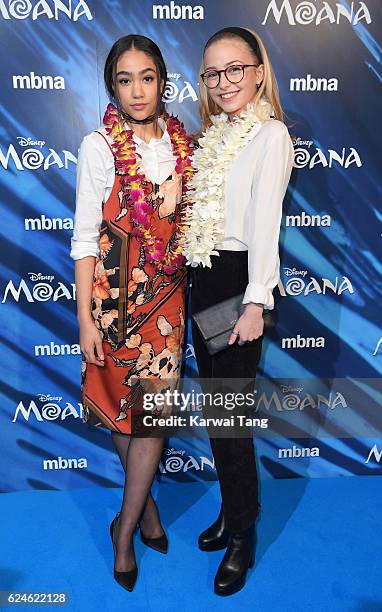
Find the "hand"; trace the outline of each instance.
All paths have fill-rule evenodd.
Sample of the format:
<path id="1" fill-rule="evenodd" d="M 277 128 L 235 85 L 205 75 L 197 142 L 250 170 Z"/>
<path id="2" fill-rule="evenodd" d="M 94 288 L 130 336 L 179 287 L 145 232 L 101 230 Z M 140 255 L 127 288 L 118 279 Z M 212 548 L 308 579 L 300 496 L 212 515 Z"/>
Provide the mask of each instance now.
<path id="1" fill-rule="evenodd" d="M 96 327 L 93 319 L 89 319 L 80 323 L 80 344 L 81 350 L 86 362 L 103 367 L 104 365 L 104 358 L 101 335 Z"/>
<path id="2" fill-rule="evenodd" d="M 229 339 L 228 344 L 231 345 L 235 343 L 237 339 L 239 339 L 238 343 L 240 346 L 247 342 L 252 341 L 260 337 L 263 333 L 264 327 L 264 323 L 262 315 L 263 313 L 263 304 L 248 303 L 243 313 L 239 318 Z"/>

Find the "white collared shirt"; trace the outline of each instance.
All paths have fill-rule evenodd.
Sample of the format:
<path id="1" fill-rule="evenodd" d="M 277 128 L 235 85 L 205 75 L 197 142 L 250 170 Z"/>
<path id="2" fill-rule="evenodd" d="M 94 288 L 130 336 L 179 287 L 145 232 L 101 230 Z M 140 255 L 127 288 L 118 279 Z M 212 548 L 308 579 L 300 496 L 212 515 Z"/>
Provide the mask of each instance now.
<path id="1" fill-rule="evenodd" d="M 265 308 L 270 310 L 274 308 L 273 289 L 278 283 L 280 272 L 279 248 L 278 247 L 282 214 L 282 206 L 293 166 L 294 151 L 291 139 L 284 123 L 273 119 L 254 126 L 252 139 L 239 154 L 235 160 L 227 176 L 225 192 L 225 209 L 224 238 L 220 249 L 237 251 L 248 250 L 248 270 L 249 280 L 243 301 L 244 305 L 251 302 L 263 304 Z"/>
<path id="2" fill-rule="evenodd" d="M 112 190 L 115 178 L 114 157 L 109 147 L 102 136 L 98 132 L 93 132 L 83 138 L 79 150 L 77 168 L 76 191 L 76 208 L 74 222 L 74 230 L 71 245 L 70 256 L 75 260 L 90 256 L 99 257 L 99 234 L 102 221 L 102 203 L 106 202 Z M 176 166 L 176 158 L 172 151 L 171 140 L 164 120 L 160 118 L 158 123 L 163 131 L 162 138 L 152 138 L 148 144 L 134 134 L 133 138 L 136 145 L 136 151 L 142 156 L 141 169 L 148 179 L 155 183 L 160 184 L 170 176 Z M 102 133 L 111 144 L 111 140 L 106 133 L 105 127 L 97 130 Z"/>
<path id="3" fill-rule="evenodd" d="M 293 147 L 287 128 L 282 122 L 273 119 L 254 126 L 252 139 L 236 158 L 228 174 L 225 192 L 225 231 L 221 249 L 237 251 L 249 250 L 248 265 L 249 281 L 242 303 L 261 303 L 268 309 L 274 308 L 273 289 L 278 284 L 280 264 L 278 246 L 282 213 L 282 205 L 292 170 L 294 155 Z M 83 139 L 79 152 L 77 174 L 77 191 L 75 220 L 70 255 L 74 260 L 89 256 L 99 257 L 99 231 L 102 220 L 102 202 L 107 200 L 114 183 L 114 158 L 107 144 L 99 134 L 93 132 Z M 164 132 L 161 139 L 153 139 L 147 144 L 135 135 L 136 148 L 142 157 L 142 169 L 149 179 L 160 184 L 171 174 L 175 167 L 176 160 L 172 152 L 171 141 L 164 122 L 159 123 Z M 106 136 L 105 130 L 100 131 Z"/>

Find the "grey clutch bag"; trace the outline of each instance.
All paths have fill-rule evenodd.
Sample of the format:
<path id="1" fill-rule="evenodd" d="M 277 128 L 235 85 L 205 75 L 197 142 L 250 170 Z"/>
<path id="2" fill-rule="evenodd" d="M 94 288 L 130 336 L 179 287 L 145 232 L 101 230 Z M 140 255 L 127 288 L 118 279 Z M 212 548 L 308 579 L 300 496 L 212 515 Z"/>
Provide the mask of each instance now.
<path id="1" fill-rule="evenodd" d="M 245 293 L 230 298 L 196 313 L 192 316 L 202 336 L 207 348 L 209 354 L 213 355 L 228 347 L 228 341 L 237 320 L 241 315 L 245 306 L 242 302 Z M 273 327 L 275 323 L 269 311 L 263 312 L 263 318 L 265 327 Z"/>

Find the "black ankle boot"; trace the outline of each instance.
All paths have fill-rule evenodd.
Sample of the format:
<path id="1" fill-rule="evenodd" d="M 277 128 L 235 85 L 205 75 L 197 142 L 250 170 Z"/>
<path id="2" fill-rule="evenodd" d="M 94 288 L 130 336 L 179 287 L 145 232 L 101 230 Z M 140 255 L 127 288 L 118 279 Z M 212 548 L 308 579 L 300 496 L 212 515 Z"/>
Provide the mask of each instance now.
<path id="1" fill-rule="evenodd" d="M 226 531 L 224 517 L 222 508 L 216 521 L 207 529 L 201 533 L 198 539 L 198 545 L 201 550 L 206 551 L 215 551 L 223 549 L 227 546 L 228 542 L 229 533 Z"/>
<path id="2" fill-rule="evenodd" d="M 253 567 L 254 561 L 253 545 L 254 533 L 254 526 L 252 526 L 243 532 L 230 534 L 227 550 L 218 569 L 214 583 L 214 590 L 216 594 L 224 596 L 233 594 L 242 589 L 245 583 L 248 568 Z"/>

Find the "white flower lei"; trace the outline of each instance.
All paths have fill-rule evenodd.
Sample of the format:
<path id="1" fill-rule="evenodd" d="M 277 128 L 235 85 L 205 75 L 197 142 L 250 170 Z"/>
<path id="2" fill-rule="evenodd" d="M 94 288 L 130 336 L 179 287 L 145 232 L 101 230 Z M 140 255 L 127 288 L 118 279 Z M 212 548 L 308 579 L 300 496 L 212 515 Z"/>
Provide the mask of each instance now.
<path id="1" fill-rule="evenodd" d="M 211 255 L 218 255 L 217 249 L 224 235 L 224 204 L 225 184 L 227 173 L 237 155 L 250 142 L 252 129 L 256 123 L 261 123 L 270 117 L 273 110 L 270 104 L 264 100 L 261 104 L 260 115 L 254 112 L 254 104 L 248 104 L 245 110 L 228 123 L 226 113 L 211 117 L 212 125 L 207 129 L 192 157 L 192 163 L 194 174 L 189 183 L 189 198 L 192 202 L 185 210 L 183 215 L 184 235 L 182 240 L 183 252 L 188 264 L 194 267 L 200 264 L 211 268 Z"/>

